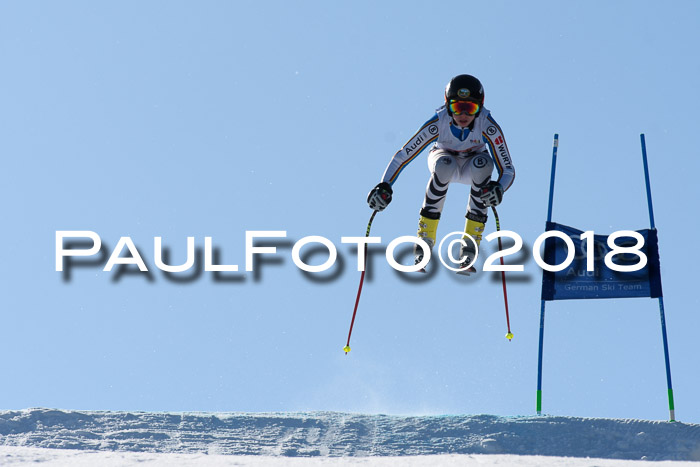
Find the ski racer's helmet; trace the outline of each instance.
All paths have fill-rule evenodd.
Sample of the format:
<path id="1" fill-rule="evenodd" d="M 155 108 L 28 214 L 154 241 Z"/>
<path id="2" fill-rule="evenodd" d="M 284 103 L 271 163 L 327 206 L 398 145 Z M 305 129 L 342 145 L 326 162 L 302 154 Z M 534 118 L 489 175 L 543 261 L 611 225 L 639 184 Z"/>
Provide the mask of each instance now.
<path id="1" fill-rule="evenodd" d="M 449 100 L 458 100 L 471 101 L 479 104 L 480 107 L 483 107 L 484 99 L 485 96 L 483 87 L 481 83 L 478 79 L 470 75 L 465 74 L 456 76 L 450 80 L 445 89 L 445 103 L 449 114 L 452 115 L 449 106 Z"/>

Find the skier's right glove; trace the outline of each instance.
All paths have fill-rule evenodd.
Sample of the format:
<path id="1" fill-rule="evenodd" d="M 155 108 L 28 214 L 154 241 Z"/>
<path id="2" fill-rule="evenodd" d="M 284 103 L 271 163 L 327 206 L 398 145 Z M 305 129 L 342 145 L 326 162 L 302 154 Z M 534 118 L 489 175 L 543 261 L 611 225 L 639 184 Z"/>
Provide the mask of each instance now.
<path id="1" fill-rule="evenodd" d="M 386 182 L 381 182 L 372 189 L 368 195 L 367 201 L 371 209 L 378 211 L 382 211 L 388 206 L 392 199 L 393 189 L 392 191 L 391 185 Z"/>

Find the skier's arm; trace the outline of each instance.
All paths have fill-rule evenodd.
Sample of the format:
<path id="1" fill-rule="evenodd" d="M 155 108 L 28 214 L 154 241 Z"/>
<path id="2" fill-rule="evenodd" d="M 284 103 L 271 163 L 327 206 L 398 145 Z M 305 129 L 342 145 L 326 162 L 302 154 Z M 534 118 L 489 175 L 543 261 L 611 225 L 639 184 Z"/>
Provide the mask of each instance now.
<path id="1" fill-rule="evenodd" d="M 500 127 L 490 114 L 487 118 L 489 123 L 482 135 L 482 139 L 489 147 L 496 165 L 499 176 L 497 181 L 505 191 L 509 189 L 515 178 L 515 170 L 512 161 L 504 136 Z"/>
<path id="2" fill-rule="evenodd" d="M 424 149 L 437 140 L 439 134 L 437 124 L 438 118 L 436 113 L 431 119 L 426 122 L 392 158 L 383 175 L 382 181 L 391 185 L 395 182 L 402 170 L 424 150 Z"/>

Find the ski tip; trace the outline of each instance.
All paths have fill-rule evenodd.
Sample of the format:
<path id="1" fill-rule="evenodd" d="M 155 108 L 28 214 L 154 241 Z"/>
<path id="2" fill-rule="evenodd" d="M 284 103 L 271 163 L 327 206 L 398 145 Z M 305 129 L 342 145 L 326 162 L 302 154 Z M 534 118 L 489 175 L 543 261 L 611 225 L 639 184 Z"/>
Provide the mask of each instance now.
<path id="1" fill-rule="evenodd" d="M 346 345 L 343 349 L 346 355 L 351 351 L 351 349 L 349 345 Z"/>
<path id="2" fill-rule="evenodd" d="M 476 272 L 476 270 L 472 268 L 465 268 L 467 269 L 463 269 L 456 271 L 456 274 L 465 276 L 469 276 Z"/>

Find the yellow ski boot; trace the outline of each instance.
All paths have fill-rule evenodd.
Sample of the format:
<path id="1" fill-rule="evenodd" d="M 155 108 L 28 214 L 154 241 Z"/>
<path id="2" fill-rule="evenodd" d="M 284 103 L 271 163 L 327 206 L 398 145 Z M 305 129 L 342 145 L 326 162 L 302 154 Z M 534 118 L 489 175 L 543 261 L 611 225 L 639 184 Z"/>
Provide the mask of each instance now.
<path id="1" fill-rule="evenodd" d="M 419 221 L 419 226 L 417 236 L 426 242 L 431 252 L 436 240 L 436 233 L 439 220 L 439 213 L 437 218 L 431 218 L 421 214 Z M 423 260 L 424 254 L 423 250 L 417 244 L 414 249 L 415 259 L 414 264 L 418 264 Z M 426 272 L 424 267 L 420 272 Z"/>
<path id="2" fill-rule="evenodd" d="M 471 236 L 475 240 L 473 242 L 465 235 L 463 238 L 466 244 L 462 246 L 461 253 L 462 262 L 460 266 L 461 270 L 456 273 L 466 275 L 467 276 L 476 272 L 476 269 L 473 264 L 469 265 L 474 261 L 482 237 L 487 219 L 487 215 L 481 215 L 473 213 L 468 213 L 465 228 L 465 233 Z"/>

